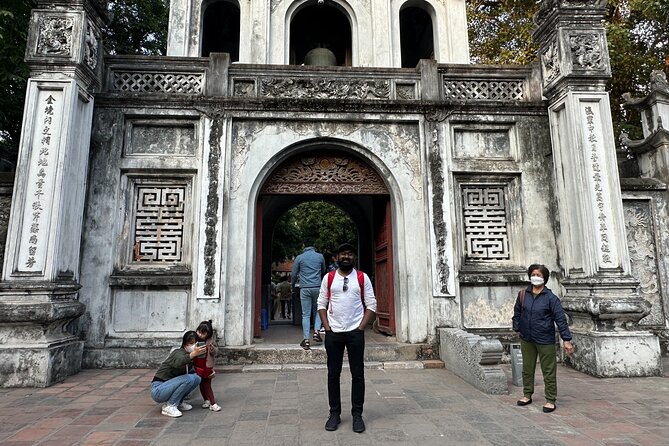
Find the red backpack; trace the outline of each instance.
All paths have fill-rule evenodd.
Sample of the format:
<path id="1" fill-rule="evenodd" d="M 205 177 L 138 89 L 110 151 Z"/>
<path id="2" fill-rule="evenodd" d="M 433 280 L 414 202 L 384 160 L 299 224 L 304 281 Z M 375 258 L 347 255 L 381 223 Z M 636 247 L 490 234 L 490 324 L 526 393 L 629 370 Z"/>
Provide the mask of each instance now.
<path id="1" fill-rule="evenodd" d="M 360 292 L 363 308 L 366 308 L 364 297 L 364 272 L 357 270 L 357 277 L 359 285 L 361 292 Z M 327 297 L 329 302 L 331 295 L 331 287 L 335 276 L 336 270 L 328 272 L 328 280 Z"/>

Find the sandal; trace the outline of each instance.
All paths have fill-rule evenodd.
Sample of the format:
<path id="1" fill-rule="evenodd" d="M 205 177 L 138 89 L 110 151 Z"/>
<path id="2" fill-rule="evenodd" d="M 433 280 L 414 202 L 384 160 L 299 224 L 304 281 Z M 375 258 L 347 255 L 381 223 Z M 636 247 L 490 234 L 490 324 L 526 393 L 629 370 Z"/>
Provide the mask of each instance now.
<path id="1" fill-rule="evenodd" d="M 555 403 L 545 403 L 547 404 L 551 404 L 554 406 L 552 407 L 547 407 L 545 404 L 542 408 L 543 412 L 546 413 L 550 413 L 554 411 L 557 407 Z"/>
<path id="2" fill-rule="evenodd" d="M 527 400 L 523 400 L 523 399 L 517 401 L 517 406 L 524 406 L 528 405 L 532 403 L 532 398 L 528 398 Z"/>

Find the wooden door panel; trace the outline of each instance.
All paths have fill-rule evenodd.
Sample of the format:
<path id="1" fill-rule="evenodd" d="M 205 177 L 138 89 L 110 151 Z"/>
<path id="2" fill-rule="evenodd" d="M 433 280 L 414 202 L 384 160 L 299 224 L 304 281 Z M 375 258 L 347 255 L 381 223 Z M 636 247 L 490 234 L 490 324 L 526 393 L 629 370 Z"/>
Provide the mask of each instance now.
<path id="1" fill-rule="evenodd" d="M 386 203 L 384 219 L 375 236 L 375 292 L 377 300 L 377 312 L 378 330 L 389 335 L 395 335 L 394 287 L 393 280 L 392 243 L 392 232 L 390 208 L 390 203 L 389 199 Z"/>

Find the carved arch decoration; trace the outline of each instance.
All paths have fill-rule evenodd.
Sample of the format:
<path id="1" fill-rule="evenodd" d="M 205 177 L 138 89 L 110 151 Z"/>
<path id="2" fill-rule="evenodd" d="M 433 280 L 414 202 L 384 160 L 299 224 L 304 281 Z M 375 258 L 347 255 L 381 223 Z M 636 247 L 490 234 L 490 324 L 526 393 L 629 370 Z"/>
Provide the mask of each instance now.
<path id="1" fill-rule="evenodd" d="M 362 161 L 345 153 L 340 152 L 333 154 L 301 154 L 291 157 L 283 163 L 274 171 L 261 189 L 262 194 L 318 195 L 329 194 L 367 195 L 375 194 L 387 195 L 389 192 L 381 176 L 372 168 Z"/>

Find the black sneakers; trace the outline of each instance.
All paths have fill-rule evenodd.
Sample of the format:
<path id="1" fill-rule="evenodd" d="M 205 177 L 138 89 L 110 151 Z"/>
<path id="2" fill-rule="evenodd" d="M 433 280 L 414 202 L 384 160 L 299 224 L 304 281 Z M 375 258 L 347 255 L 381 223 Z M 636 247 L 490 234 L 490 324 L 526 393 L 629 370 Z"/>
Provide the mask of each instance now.
<path id="1" fill-rule="evenodd" d="M 332 413 L 331 413 L 325 425 L 325 430 L 330 431 L 335 431 L 338 427 L 338 426 L 341 422 L 341 420 L 340 415 Z"/>
<path id="2" fill-rule="evenodd" d="M 353 415 L 353 421 L 352 426 L 353 432 L 360 433 L 364 432 L 366 428 L 363 419 L 361 415 Z"/>
<path id="3" fill-rule="evenodd" d="M 322 337 L 321 337 L 319 332 L 318 331 L 314 331 L 313 336 L 313 340 L 316 342 L 322 342 Z"/>
<path id="4" fill-rule="evenodd" d="M 304 339 L 300 344 L 301 347 L 305 350 L 310 350 L 310 343 L 308 339 Z"/>

